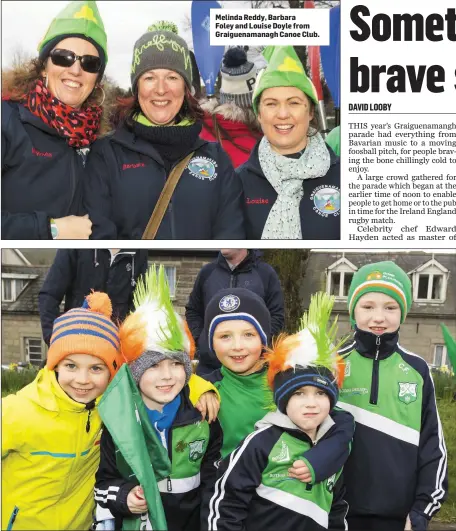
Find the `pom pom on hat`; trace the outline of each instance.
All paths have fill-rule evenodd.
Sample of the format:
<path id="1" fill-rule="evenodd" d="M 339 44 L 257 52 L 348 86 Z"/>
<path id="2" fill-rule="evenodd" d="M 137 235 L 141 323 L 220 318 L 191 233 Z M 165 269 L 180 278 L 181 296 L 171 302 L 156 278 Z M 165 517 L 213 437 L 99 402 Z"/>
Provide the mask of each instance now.
<path id="1" fill-rule="evenodd" d="M 113 377 L 123 362 L 120 352 L 120 344 L 118 328 L 111 320 L 112 312 L 112 304 L 107 294 L 100 292 L 92 292 L 84 301 L 83 307 L 70 310 L 55 320 L 47 357 L 47 367 L 52 370 L 67 356 L 73 354 L 85 354 L 97 357 L 104 361 Z"/>
<path id="2" fill-rule="evenodd" d="M 223 58 L 223 66 L 230 68 L 239 67 L 247 62 L 247 55 L 243 48 L 239 47 L 234 47 L 227 50 Z"/>
<path id="3" fill-rule="evenodd" d="M 163 20 L 155 23 L 149 26 L 147 30 L 148 32 L 159 31 L 168 31 L 174 33 L 178 35 L 179 31 L 177 25 L 174 23 L 170 21 Z"/>

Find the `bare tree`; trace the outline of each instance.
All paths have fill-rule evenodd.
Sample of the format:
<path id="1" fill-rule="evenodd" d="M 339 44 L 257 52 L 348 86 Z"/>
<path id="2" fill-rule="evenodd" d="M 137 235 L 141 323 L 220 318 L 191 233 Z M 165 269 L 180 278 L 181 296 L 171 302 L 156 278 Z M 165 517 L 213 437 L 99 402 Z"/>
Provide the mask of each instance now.
<path id="1" fill-rule="evenodd" d="M 22 67 L 32 59 L 31 53 L 26 52 L 20 44 L 15 46 L 12 50 L 11 56 L 11 60 L 10 64 L 12 69 L 16 69 Z"/>

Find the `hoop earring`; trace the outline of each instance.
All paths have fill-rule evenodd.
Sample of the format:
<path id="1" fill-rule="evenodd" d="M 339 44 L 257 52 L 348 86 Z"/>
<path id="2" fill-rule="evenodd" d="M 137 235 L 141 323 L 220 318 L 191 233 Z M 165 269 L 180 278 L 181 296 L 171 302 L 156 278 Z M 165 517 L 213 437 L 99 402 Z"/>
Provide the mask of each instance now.
<path id="1" fill-rule="evenodd" d="M 97 105 L 101 107 L 103 104 L 105 100 L 106 96 L 105 92 L 102 86 L 100 85 L 99 84 L 96 88 L 100 89 L 102 92 L 102 101 Z"/>
<path id="2" fill-rule="evenodd" d="M 48 88 L 48 76 L 46 75 L 42 76 L 44 77 L 45 84 L 45 88 Z"/>

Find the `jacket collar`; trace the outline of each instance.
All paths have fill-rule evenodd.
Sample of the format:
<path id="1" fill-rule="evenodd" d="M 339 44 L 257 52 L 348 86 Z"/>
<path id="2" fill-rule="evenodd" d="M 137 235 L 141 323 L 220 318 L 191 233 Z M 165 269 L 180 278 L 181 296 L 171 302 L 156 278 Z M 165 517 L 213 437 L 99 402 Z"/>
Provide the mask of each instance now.
<path id="1" fill-rule="evenodd" d="M 189 395 L 190 392 L 189 385 L 185 385 L 180 394 L 181 398 L 181 402 L 178 410 L 175 417 L 172 427 L 188 425 L 203 420 L 201 414 L 193 405 L 190 400 Z"/>
<path id="2" fill-rule="evenodd" d="M 164 167 L 165 165 L 160 155 L 150 142 L 136 135 L 130 129 L 123 125 L 116 130 L 111 136 L 111 140 L 133 151 L 147 156 L 155 160 L 160 165 Z M 182 158 L 184 158 L 190 153 L 197 150 L 208 142 L 198 138 L 197 139 L 192 147 L 182 154 Z"/>
<path id="3" fill-rule="evenodd" d="M 233 270 L 231 270 L 226 260 L 220 251 L 217 260 L 217 264 L 222 268 L 230 272 L 243 272 L 250 271 L 254 265 L 257 259 L 256 253 L 252 250 L 248 250 L 247 255 Z"/>
<path id="4" fill-rule="evenodd" d="M 380 335 L 374 334 L 370 332 L 361 330 L 355 326 L 355 332 L 354 336 L 355 342 L 354 349 L 363 356 L 372 359 L 376 357 L 378 350 L 378 359 L 387 359 L 395 350 L 398 343 L 399 333 L 399 329 L 394 332 Z"/>
<path id="5" fill-rule="evenodd" d="M 257 429 L 271 425 L 277 426 L 289 431 L 304 433 L 289 417 L 278 410 L 268 413 L 254 425 Z M 335 424 L 334 420 L 328 415 L 318 428 L 315 441 L 312 441 L 314 444 L 321 440 Z"/>
<path id="6" fill-rule="evenodd" d="M 249 158 L 245 164 L 241 167 L 247 169 L 245 170 L 250 171 L 263 178 L 266 179 L 266 178 L 260 164 L 259 159 L 258 152 L 259 144 L 261 140 L 259 140 L 254 147 Z M 327 148 L 330 155 L 330 166 L 334 165 L 339 161 L 339 157 L 331 150 L 333 149 Z"/>
<path id="7" fill-rule="evenodd" d="M 20 119 L 22 123 L 28 123 L 41 130 L 51 135 L 61 138 L 57 130 L 52 127 L 48 126 L 42 119 L 35 115 L 28 109 L 21 104 L 17 104 Z"/>
<path id="8" fill-rule="evenodd" d="M 33 382 L 27 386 L 20 392 L 27 396 L 29 399 L 48 411 L 58 412 L 65 411 L 69 411 L 81 413 L 85 412 L 89 409 L 91 409 L 90 404 L 85 404 L 77 402 L 69 397 L 63 390 L 58 383 L 55 372 L 46 367 L 41 369 Z M 98 397 L 95 402 L 95 406 L 100 401 L 101 397 Z"/>

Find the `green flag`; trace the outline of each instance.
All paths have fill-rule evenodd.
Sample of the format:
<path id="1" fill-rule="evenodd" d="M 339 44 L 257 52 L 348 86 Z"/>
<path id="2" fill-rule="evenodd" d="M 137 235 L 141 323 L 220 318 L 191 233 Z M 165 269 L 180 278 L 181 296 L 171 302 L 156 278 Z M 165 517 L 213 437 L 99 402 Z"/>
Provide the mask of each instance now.
<path id="1" fill-rule="evenodd" d="M 148 508 L 148 515 L 153 529 L 167 531 L 167 524 L 157 482 L 171 475 L 171 464 L 166 450 L 158 439 L 154 429 L 150 423 L 145 406 L 137 386 L 132 377 L 128 365 L 124 364 L 119 370 L 105 392 L 98 406 L 99 413 L 116 446 L 127 464 L 136 476 L 143 489 Z"/>
<path id="2" fill-rule="evenodd" d="M 452 367 L 456 376 L 456 340 L 453 338 L 445 324 L 441 323 L 442 332 L 443 336 L 447 349 L 447 353 Z"/>

